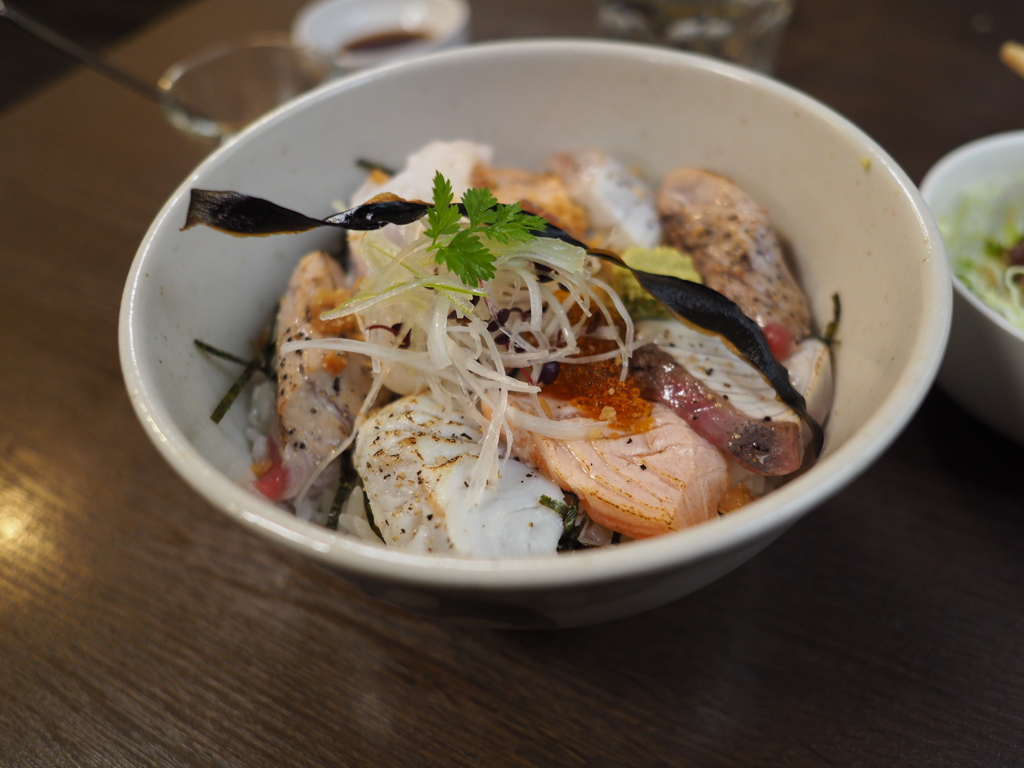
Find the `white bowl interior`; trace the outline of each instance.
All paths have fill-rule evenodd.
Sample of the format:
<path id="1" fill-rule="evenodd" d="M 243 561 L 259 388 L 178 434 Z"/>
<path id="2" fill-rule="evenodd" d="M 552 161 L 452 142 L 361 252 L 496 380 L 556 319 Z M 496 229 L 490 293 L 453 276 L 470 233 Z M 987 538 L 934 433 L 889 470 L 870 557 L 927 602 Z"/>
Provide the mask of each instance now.
<path id="1" fill-rule="evenodd" d="M 878 456 L 909 419 L 933 378 L 946 337 L 949 314 L 949 273 L 935 226 L 912 184 L 886 154 L 858 130 L 819 104 L 773 81 L 710 60 L 640 46 L 558 41 L 472 46 L 330 83 L 261 121 L 210 157 L 169 201 L 141 247 L 126 288 L 122 319 L 122 355 L 130 395 L 152 437 L 177 470 L 215 504 L 268 535 L 351 572 L 402 581 L 500 588 L 612 579 L 745 548 L 752 554 L 804 512 L 844 485 Z M 310 248 L 335 241 L 333 232 L 239 240 L 201 227 L 181 233 L 190 187 L 242 191 L 318 217 L 331 213 L 330 201 L 343 200 L 361 181 L 358 156 L 400 167 L 406 155 L 430 140 L 458 138 L 491 143 L 498 163 L 540 169 L 551 152 L 596 147 L 617 155 L 656 183 L 673 166 L 695 165 L 732 177 L 762 203 L 789 244 L 819 325 L 831 319 L 833 292 L 842 298 L 841 344 L 836 348 L 836 398 L 822 459 L 808 473 L 741 511 L 691 530 L 606 551 L 532 561 L 462 562 L 377 551 L 289 516 L 239 484 L 249 476 L 242 407 L 235 407 L 218 428 L 208 418 L 236 371 L 195 352 L 194 337 L 243 355 L 266 322 L 296 260 Z"/>

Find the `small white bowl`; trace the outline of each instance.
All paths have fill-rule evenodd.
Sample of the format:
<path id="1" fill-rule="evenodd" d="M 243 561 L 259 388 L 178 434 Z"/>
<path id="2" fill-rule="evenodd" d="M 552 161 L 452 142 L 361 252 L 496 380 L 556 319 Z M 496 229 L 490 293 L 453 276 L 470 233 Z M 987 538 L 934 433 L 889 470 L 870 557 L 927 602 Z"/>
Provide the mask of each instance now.
<path id="1" fill-rule="evenodd" d="M 776 81 L 719 61 L 654 47 L 597 41 L 542 40 L 470 46 L 373 69 L 325 85 L 265 117 L 208 157 L 165 204 L 140 247 L 125 287 L 119 328 L 122 365 L 131 401 L 150 438 L 175 470 L 212 504 L 259 534 L 333 567 L 357 589 L 426 615 L 507 627 L 570 626 L 614 619 L 667 603 L 718 578 L 756 554 L 807 512 L 841 489 L 880 456 L 912 416 L 933 381 L 948 334 L 951 280 L 939 233 L 917 189 L 887 154 L 860 130 L 818 102 Z M 196 337 L 229 350 L 245 350 L 267 322 L 297 259 L 310 249 L 335 244 L 339 234 L 319 230 L 299 235 L 241 239 L 200 227 L 181 232 L 191 188 L 241 191 L 320 217 L 359 185 L 364 175 L 354 161 L 361 157 L 394 166 L 429 140 L 458 138 L 491 143 L 501 164 L 539 169 L 554 151 L 603 148 L 656 182 L 679 165 L 703 167 L 733 178 L 763 204 L 792 247 L 798 274 L 820 324 L 831 318 L 833 292 L 841 294 L 843 311 L 835 357 L 836 395 L 821 459 L 803 475 L 737 512 L 686 530 L 621 546 L 541 558 L 473 561 L 414 555 L 376 548 L 287 514 L 247 487 L 246 408 L 236 406 L 218 426 L 208 417 L 232 378 L 193 348 Z"/>
<path id="2" fill-rule="evenodd" d="M 338 72 L 345 73 L 399 59 L 406 58 L 466 42 L 470 10 L 466 0 L 320 0 L 303 8 L 295 19 L 292 28 L 292 37 L 297 45 L 312 48 L 333 62 Z M 410 40 L 380 47 L 348 48 L 359 41 L 367 43 L 380 35 L 410 35 Z"/>
<path id="3" fill-rule="evenodd" d="M 938 383 L 956 402 L 990 427 L 1017 442 L 1024 444 L 1024 332 L 984 302 L 959 280 L 954 278 L 953 319 L 949 343 L 938 377 Z M 967 193 L 985 186 L 1000 188 L 1024 182 L 1024 131 L 1014 131 L 984 138 L 960 147 L 944 157 L 926 174 L 921 186 L 922 195 L 938 221 L 954 215 Z"/>

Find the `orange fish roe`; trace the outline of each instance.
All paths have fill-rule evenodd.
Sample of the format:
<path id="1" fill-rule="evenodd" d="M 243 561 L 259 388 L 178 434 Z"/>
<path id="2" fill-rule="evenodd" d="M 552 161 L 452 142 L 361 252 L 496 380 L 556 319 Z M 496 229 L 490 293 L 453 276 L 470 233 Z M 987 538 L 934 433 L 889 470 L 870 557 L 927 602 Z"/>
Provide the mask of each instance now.
<path id="1" fill-rule="evenodd" d="M 631 375 L 620 382 L 621 362 L 617 357 L 608 360 L 579 364 L 561 363 L 557 380 L 543 388 L 544 393 L 570 402 L 586 416 L 608 422 L 613 429 L 634 433 L 645 431 L 653 427 L 652 404 L 641 396 L 641 389 Z M 585 338 L 579 339 L 580 356 L 587 356 L 613 350 L 617 347 L 613 341 Z"/>
<path id="2" fill-rule="evenodd" d="M 320 314 L 332 310 L 351 297 L 351 293 L 344 289 L 329 290 L 319 289 L 314 293 L 309 306 L 308 319 L 313 328 L 324 337 L 351 337 L 358 336 L 358 325 L 355 315 L 350 315 L 330 320 L 320 320 Z"/>
<path id="3" fill-rule="evenodd" d="M 251 465 L 250 470 L 259 478 L 269 472 L 273 465 L 269 459 L 257 462 L 255 462 Z"/>
<path id="4" fill-rule="evenodd" d="M 746 486 L 738 485 L 726 492 L 719 503 L 718 510 L 719 514 L 725 514 L 736 510 L 756 500 L 758 497 L 751 492 Z"/>
<path id="5" fill-rule="evenodd" d="M 347 365 L 347 356 L 336 352 L 326 352 L 323 359 L 325 369 L 333 376 L 337 376 L 344 371 Z"/>

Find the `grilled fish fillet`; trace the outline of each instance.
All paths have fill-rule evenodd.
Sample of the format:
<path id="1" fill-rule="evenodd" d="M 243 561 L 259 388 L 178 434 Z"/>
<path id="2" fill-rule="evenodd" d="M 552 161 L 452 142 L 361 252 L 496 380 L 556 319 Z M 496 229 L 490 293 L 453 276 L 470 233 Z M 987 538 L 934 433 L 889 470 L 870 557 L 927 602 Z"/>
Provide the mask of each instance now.
<path id="1" fill-rule="evenodd" d="M 706 285 L 718 291 L 733 301 L 765 330 L 771 343 L 776 329 L 784 329 L 787 338 L 772 345 L 779 359 L 788 356 L 790 347 L 810 334 L 810 310 L 806 298 L 784 260 L 781 248 L 764 209 L 749 195 L 730 180 L 707 171 L 690 168 L 677 168 L 665 177 L 658 195 L 658 205 L 666 243 L 690 254 Z"/>
<path id="2" fill-rule="evenodd" d="M 318 350 L 303 350 L 276 354 L 274 365 L 277 378 L 277 403 L 281 432 L 279 436 L 280 456 L 288 477 L 280 499 L 289 499 L 297 494 L 319 462 L 351 434 L 354 419 L 372 384 L 369 360 L 364 356 Z M 313 252 L 302 258 L 294 271 L 280 305 L 276 322 L 277 350 L 288 341 L 353 335 L 358 333 L 351 318 L 325 323 L 319 320 L 320 313 L 333 307 L 349 296 L 345 275 L 338 264 L 324 252 Z"/>
<path id="3" fill-rule="evenodd" d="M 644 397 L 670 405 L 697 432 L 717 446 L 732 453 L 735 459 L 751 471 L 767 475 L 786 475 L 800 468 L 803 458 L 803 449 L 810 440 L 810 432 L 796 414 L 778 398 L 774 390 L 757 370 L 732 350 L 721 337 L 694 329 L 674 320 L 642 320 L 636 324 L 636 340 L 654 342 L 636 349 L 631 360 L 631 372 L 645 387 Z M 793 353 L 784 362 L 794 388 L 805 397 L 808 413 L 820 423 L 825 423 L 833 398 L 830 354 L 827 345 L 812 336 L 797 344 Z"/>

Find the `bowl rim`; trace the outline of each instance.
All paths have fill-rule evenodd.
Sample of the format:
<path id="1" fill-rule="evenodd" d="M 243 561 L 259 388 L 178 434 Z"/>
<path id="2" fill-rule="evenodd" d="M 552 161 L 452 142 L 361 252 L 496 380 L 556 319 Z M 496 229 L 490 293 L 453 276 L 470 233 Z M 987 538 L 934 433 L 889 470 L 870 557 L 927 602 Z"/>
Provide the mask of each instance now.
<path id="1" fill-rule="evenodd" d="M 1024 128 L 978 138 L 956 148 L 939 159 L 926 173 L 920 185 L 921 196 L 930 207 L 932 197 L 945 183 L 945 177 L 959 167 L 980 155 L 997 155 L 1009 148 L 1024 149 Z M 957 277 L 950 264 L 951 277 L 954 291 L 976 310 L 1003 330 L 1024 343 L 1024 328 L 1017 327 L 999 312 L 991 307 L 972 291 Z M 947 251 L 947 260 L 951 258 Z"/>
<path id="2" fill-rule="evenodd" d="M 549 591 L 572 586 L 640 578 L 710 559 L 727 552 L 755 545 L 758 540 L 778 533 L 852 481 L 887 449 L 916 411 L 935 378 L 948 337 L 952 304 L 948 262 L 937 226 L 914 183 L 878 144 L 845 118 L 804 93 L 758 73 L 702 56 L 638 44 L 608 41 L 550 38 L 477 44 L 402 60 L 326 83 L 267 114 L 216 150 L 188 175 L 158 213 L 138 249 L 124 288 L 119 321 L 119 345 L 122 369 L 131 403 L 148 436 L 173 469 L 209 502 L 260 535 L 356 577 L 408 586 L 475 592 Z M 696 69 L 743 82 L 776 95 L 824 119 L 859 143 L 875 163 L 883 165 L 910 201 L 933 255 L 922 267 L 922 325 L 910 347 L 905 369 L 873 414 L 835 452 L 822 458 L 809 471 L 741 510 L 694 527 L 608 550 L 575 552 L 570 556 L 484 560 L 418 555 L 384 550 L 297 518 L 222 475 L 194 449 L 147 384 L 137 352 L 138 289 L 157 233 L 170 226 L 169 215 L 205 171 L 231 154 L 236 143 L 269 130 L 293 112 L 409 68 L 428 66 L 433 61 L 472 63 L 481 57 L 542 54 L 612 56 Z"/>

